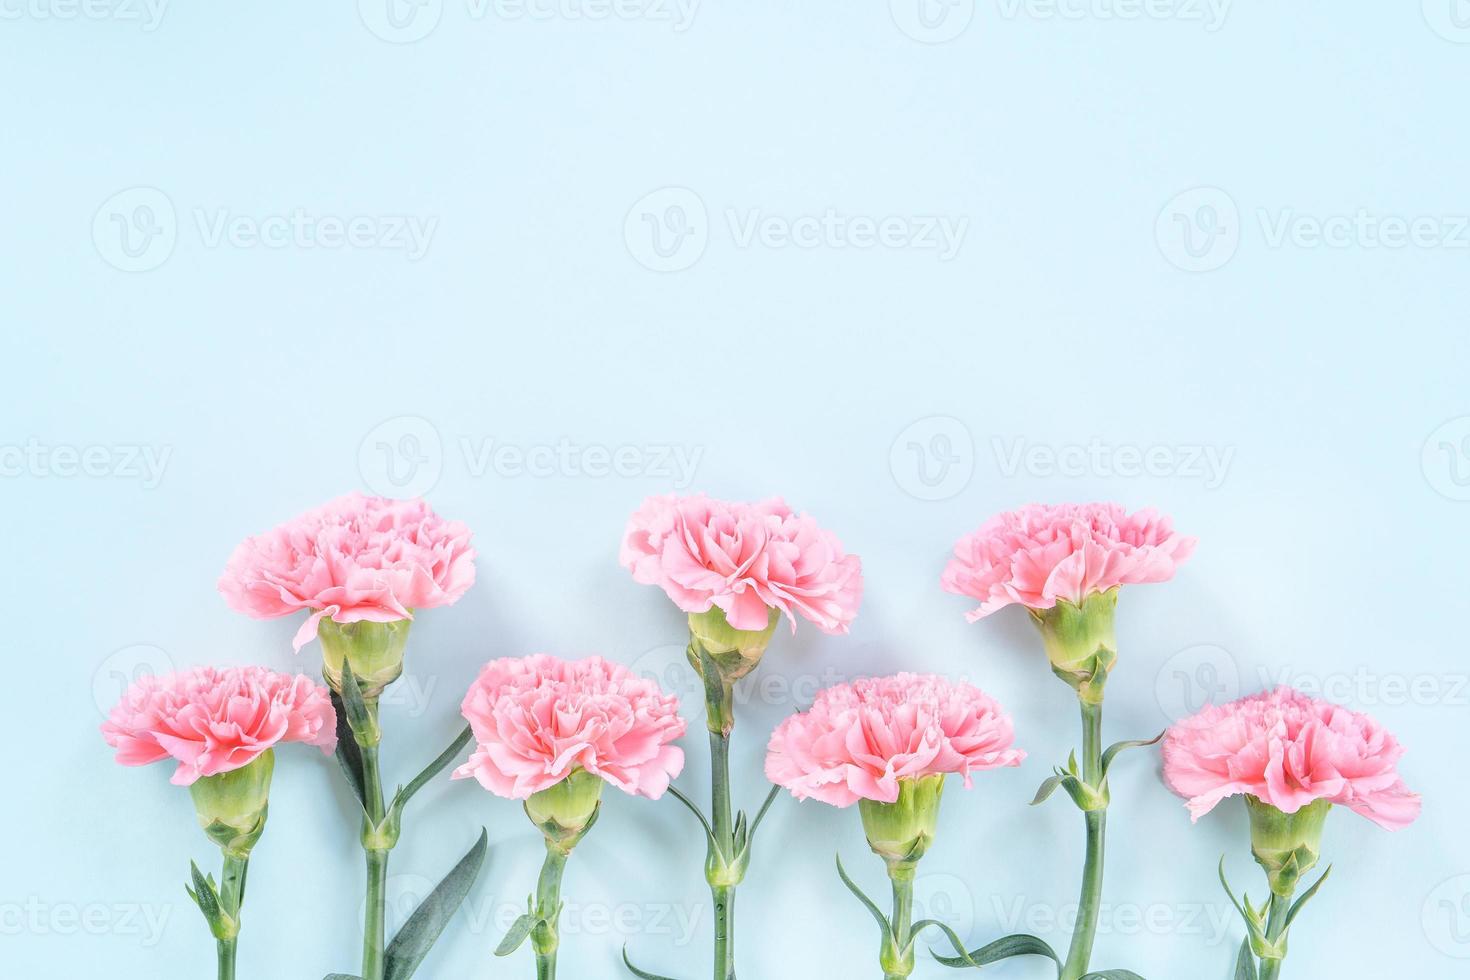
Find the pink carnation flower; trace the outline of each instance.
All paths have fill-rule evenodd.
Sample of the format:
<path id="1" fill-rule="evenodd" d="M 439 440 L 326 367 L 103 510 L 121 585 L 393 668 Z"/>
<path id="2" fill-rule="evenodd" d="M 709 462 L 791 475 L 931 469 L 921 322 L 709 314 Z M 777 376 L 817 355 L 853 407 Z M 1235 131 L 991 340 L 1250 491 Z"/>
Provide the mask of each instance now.
<path id="1" fill-rule="evenodd" d="M 116 761 L 134 767 L 173 757 L 179 764 L 170 781 L 177 785 L 190 785 L 200 778 L 240 769 L 280 742 L 302 742 L 319 747 L 329 755 L 336 746 L 335 714 L 327 689 L 304 676 L 276 673 L 257 666 L 223 668 L 201 667 L 173 675 L 143 677 L 129 688 L 101 727 L 106 742 L 116 749 Z"/>
<path id="2" fill-rule="evenodd" d="M 362 621 L 385 622 L 412 619 L 414 610 L 449 605 L 460 599 L 475 581 L 474 551 L 470 545 L 471 531 L 462 523 L 438 518 L 424 501 L 369 497 L 356 493 L 341 497 L 237 546 L 217 586 L 233 609 L 259 619 L 282 617 L 306 608 L 314 611 L 292 640 L 297 651 L 316 635 L 319 620 L 324 616 L 342 624 Z"/>
<path id="3" fill-rule="evenodd" d="M 670 743 L 684 734 L 687 723 L 678 715 L 678 700 L 663 693 L 655 682 L 637 677 L 625 667 L 595 656 L 570 663 L 542 653 L 522 658 L 505 658 L 488 662 L 462 702 L 462 713 L 471 726 L 477 745 L 468 762 L 453 772 L 453 779 L 473 777 L 497 796 L 523 800 L 556 784 L 580 767 L 627 793 L 658 799 L 684 766 L 683 751 Z"/>
<path id="4" fill-rule="evenodd" d="M 820 528 L 807 514 L 794 514 L 779 497 L 758 504 L 722 502 L 700 495 L 684 497 L 662 496 L 648 498 L 628 523 L 619 558 L 639 583 L 659 585 L 682 611 L 698 614 L 718 606 L 734 629 L 758 631 L 768 628 L 771 608 L 779 610 L 791 620 L 793 631 L 798 613 L 825 633 L 845 634 L 857 611 L 862 591 L 861 560 L 845 553 L 835 535 Z"/>
<path id="5" fill-rule="evenodd" d="M 1120 585 L 1163 582 L 1173 577 L 1176 566 L 1193 552 L 1197 539 L 1174 533 L 1170 520 L 1150 508 L 1130 515 L 1120 504 L 1034 504 L 994 516 L 959 541 L 941 579 L 944 590 L 981 600 L 981 605 L 967 616 L 973 622 L 1013 602 L 1035 609 L 1051 609 L 1060 598 L 1079 605 L 1088 594 L 1106 591 Z"/>
<path id="6" fill-rule="evenodd" d="M 1226 797 L 1247 793 L 1289 815 L 1318 799 L 1342 805 L 1390 830 L 1403 829 L 1419 815 L 1421 798 L 1407 789 L 1395 766 L 1403 751 L 1395 739 L 1368 716 L 1305 695 L 1287 686 L 1249 697 L 1221 706 L 1210 706 L 1169 728 L 1163 743 L 1164 779 L 1171 789 L 1184 798 L 1194 821 Z"/>
<path id="7" fill-rule="evenodd" d="M 767 779 L 790 790 L 798 799 L 812 798 L 843 808 L 863 799 L 890 804 L 899 800 L 900 780 L 945 773 L 960 773 L 969 787 L 972 772 L 1019 764 L 1026 754 L 1012 747 L 1013 722 L 994 699 L 969 684 L 951 682 L 939 676 L 902 673 L 891 677 L 859 680 L 821 690 L 809 710 L 786 718 L 771 736 L 765 767 Z"/>

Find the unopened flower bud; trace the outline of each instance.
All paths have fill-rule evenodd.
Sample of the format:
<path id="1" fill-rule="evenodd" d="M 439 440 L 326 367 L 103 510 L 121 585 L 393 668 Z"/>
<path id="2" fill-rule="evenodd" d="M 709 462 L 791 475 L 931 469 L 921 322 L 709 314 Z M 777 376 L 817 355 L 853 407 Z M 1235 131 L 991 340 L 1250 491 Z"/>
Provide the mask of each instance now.
<path id="1" fill-rule="evenodd" d="M 1266 872 L 1271 890 L 1276 895 L 1288 897 L 1294 893 L 1300 878 L 1317 864 L 1320 856 L 1320 844 L 1326 818 L 1332 803 L 1319 798 L 1290 815 L 1248 794 L 1246 800 L 1250 821 L 1253 856 Z"/>
<path id="2" fill-rule="evenodd" d="M 349 623 L 338 623 L 325 616 L 319 621 L 318 634 L 322 644 L 325 680 L 334 691 L 341 695 L 344 658 L 351 666 L 365 702 L 376 700 L 387 686 L 400 677 L 403 671 L 403 657 L 411 620 L 406 619 L 388 622 L 361 621 Z"/>
<path id="3" fill-rule="evenodd" d="M 189 786 L 201 827 L 216 844 L 238 857 L 247 856 L 263 831 L 266 819 L 268 797 L 274 764 L 274 750 L 266 750 L 245 766 L 231 771 L 199 778 Z"/>

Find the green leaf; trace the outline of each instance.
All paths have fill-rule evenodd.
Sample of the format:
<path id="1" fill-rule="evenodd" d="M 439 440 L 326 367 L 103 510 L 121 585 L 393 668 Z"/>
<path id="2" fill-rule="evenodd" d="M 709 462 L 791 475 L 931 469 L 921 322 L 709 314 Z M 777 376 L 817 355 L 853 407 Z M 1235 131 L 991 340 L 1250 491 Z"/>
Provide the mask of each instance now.
<path id="1" fill-rule="evenodd" d="M 494 952 L 496 956 L 506 956 L 518 949 L 530 934 L 533 929 L 541 922 L 540 918 L 531 914 L 522 914 L 513 923 L 505 936 L 496 948 Z"/>
<path id="2" fill-rule="evenodd" d="M 190 862 L 193 889 L 186 888 L 213 929 L 222 913 L 216 888 L 211 877 L 206 877 L 200 870 L 195 862 Z"/>
<path id="3" fill-rule="evenodd" d="M 1122 751 L 1126 749 L 1150 746 L 1159 742 L 1165 734 L 1162 732 L 1151 739 L 1121 741 L 1114 744 L 1106 749 L 1101 758 L 1102 774 L 1106 775 L 1115 757 Z"/>
<path id="4" fill-rule="evenodd" d="M 1302 908 L 1317 892 L 1330 874 L 1333 867 L 1329 866 L 1314 884 L 1296 900 L 1289 910 L 1283 924 L 1282 933 L 1284 936 L 1294 920 Z"/>
<path id="5" fill-rule="evenodd" d="M 910 947 L 914 944 L 918 936 L 924 929 L 932 927 L 940 929 L 947 937 L 958 954 L 957 958 L 963 960 L 968 967 L 980 968 L 982 964 L 974 961 L 964 947 L 963 943 L 951 927 L 939 920 L 933 919 L 924 919 L 912 924 L 910 930 Z"/>
<path id="6" fill-rule="evenodd" d="M 1125 970 L 1107 970 L 1103 971 L 1091 972 L 1084 976 L 1081 980 L 1145 980 L 1141 976 L 1133 972 Z"/>
<path id="7" fill-rule="evenodd" d="M 762 821 L 771 807 L 781 788 L 780 786 L 773 786 L 769 792 L 758 812 L 749 832 L 749 840 L 753 841 L 755 835 Z"/>
<path id="8" fill-rule="evenodd" d="M 480 871 L 487 847 L 487 832 L 483 829 L 475 844 L 415 910 L 385 950 L 384 980 L 409 980 L 463 901 Z"/>
<path id="9" fill-rule="evenodd" d="M 1245 939 L 1242 943 L 1236 962 L 1234 980 L 1258 980 L 1258 976 L 1254 957 L 1252 953 L 1249 939 Z"/>
<path id="10" fill-rule="evenodd" d="M 1040 786 L 1030 805 L 1035 806 L 1043 802 L 1053 794 L 1060 784 L 1062 777 L 1057 775 L 1053 775 L 1045 780 Z"/>
<path id="11" fill-rule="evenodd" d="M 628 970 L 641 980 L 672 980 L 672 978 L 664 977 L 660 975 L 654 974 L 641 970 L 632 964 L 628 957 L 626 943 L 623 948 L 623 961 Z"/>
<path id="12" fill-rule="evenodd" d="M 891 926 L 888 919 L 878 907 L 850 878 L 843 867 L 839 853 L 836 857 L 836 865 L 840 878 L 848 888 L 865 906 L 870 912 L 878 923 L 885 937 L 889 937 L 893 935 Z"/>
<path id="13" fill-rule="evenodd" d="M 323 980 L 362 980 L 362 978 L 356 975 L 343 974 L 339 973 L 335 973 L 326 976 Z"/>
<path id="14" fill-rule="evenodd" d="M 365 779 L 361 752 L 347 719 L 344 703 L 338 694 L 331 692 L 331 700 L 335 710 L 337 742 L 335 756 L 344 774 L 355 797 L 366 812 L 366 800 Z"/>
<path id="15" fill-rule="evenodd" d="M 471 728 L 467 726 L 446 749 L 405 787 L 398 792 L 395 803 L 399 800 L 404 804 L 423 787 L 454 761 L 473 737 Z"/>
<path id="16" fill-rule="evenodd" d="M 705 832 L 710 847 L 713 853 L 720 854 L 720 848 L 709 822 L 697 805 L 674 786 L 670 785 L 669 789 L 670 793 L 691 811 L 699 821 Z"/>
<path id="17" fill-rule="evenodd" d="M 981 966 L 1016 956 L 1027 955 L 1037 955 L 1049 957 L 1061 970 L 1061 960 L 1046 942 L 1037 937 L 1026 934 L 1015 934 L 995 941 L 969 953 L 964 957 L 946 957 L 933 954 L 938 962 L 947 967 L 964 968 L 976 965 Z"/>

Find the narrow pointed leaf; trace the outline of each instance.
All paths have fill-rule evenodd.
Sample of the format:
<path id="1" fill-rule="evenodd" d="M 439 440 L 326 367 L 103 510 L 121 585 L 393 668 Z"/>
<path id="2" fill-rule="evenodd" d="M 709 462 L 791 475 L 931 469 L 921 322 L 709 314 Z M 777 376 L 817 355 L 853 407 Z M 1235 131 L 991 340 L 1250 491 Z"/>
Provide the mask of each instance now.
<path id="1" fill-rule="evenodd" d="M 844 870 L 839 854 L 836 858 L 837 869 L 842 881 L 848 888 L 864 905 L 870 912 L 878 923 L 885 937 L 892 936 L 892 929 L 888 919 L 879 908 L 850 878 Z"/>
<path id="2" fill-rule="evenodd" d="M 771 807 L 781 787 L 773 785 L 759 810 L 749 830 L 749 841 L 753 842 L 756 833 L 762 821 Z"/>
<path id="3" fill-rule="evenodd" d="M 1027 955 L 1046 956 L 1055 962 L 1060 973 L 1061 962 L 1054 950 L 1044 941 L 1037 937 L 1026 934 L 1015 934 L 995 941 L 967 954 L 967 958 L 935 956 L 936 961 L 948 967 L 965 968 L 974 964 L 985 965 L 1016 956 Z"/>
<path id="4" fill-rule="evenodd" d="M 1051 796 L 1059 786 L 1061 782 L 1061 776 L 1054 775 L 1045 779 L 1038 789 L 1030 805 L 1035 806 L 1043 802 Z"/>
<path id="5" fill-rule="evenodd" d="M 910 945 L 914 942 L 923 930 L 931 927 L 940 929 L 949 940 L 958 954 L 956 958 L 962 960 L 967 967 L 980 968 L 983 964 L 975 961 L 965 949 L 963 943 L 951 927 L 941 921 L 933 919 L 924 919 L 912 924 L 910 934 Z"/>
<path id="6" fill-rule="evenodd" d="M 1081 980 L 1145 980 L 1141 976 L 1133 972 L 1125 970 L 1107 970 L 1103 971 L 1091 972 L 1084 976 Z"/>
<path id="7" fill-rule="evenodd" d="M 326 976 L 323 980 L 362 980 L 362 978 L 356 975 L 343 974 L 339 973 L 335 973 Z"/>
<path id="8" fill-rule="evenodd" d="M 361 752 L 347 719 L 345 706 L 340 696 L 332 691 L 331 700 L 335 711 L 337 742 L 335 756 L 354 795 L 366 813 L 366 801 L 365 780 Z"/>
<path id="9" fill-rule="evenodd" d="M 1249 939 L 1245 939 L 1242 943 L 1236 962 L 1234 980 L 1258 980 L 1257 970 Z"/>
<path id="10" fill-rule="evenodd" d="M 384 980 L 409 980 L 463 901 L 477 876 L 484 860 L 487 844 L 487 832 L 483 830 L 475 844 L 415 910 L 385 950 Z"/>
<path id="11" fill-rule="evenodd" d="M 370 728 L 371 716 L 362 697 L 360 687 L 349 662 L 344 659 L 342 671 L 342 701 L 349 726 L 352 731 L 366 731 Z"/>
<path id="12" fill-rule="evenodd" d="M 641 980 L 671 980 L 673 979 L 641 970 L 632 964 L 628 957 L 626 943 L 623 949 L 623 962 L 628 970 Z"/>
<path id="13" fill-rule="evenodd" d="M 192 894 L 201 911 L 212 927 L 218 922 L 222 911 L 219 904 L 218 895 L 212 880 L 204 875 L 195 863 L 191 860 L 191 874 L 193 885 Z"/>
<path id="14" fill-rule="evenodd" d="M 1283 926 L 1283 936 L 1290 926 L 1303 907 L 1317 892 L 1330 874 L 1333 867 L 1329 866 L 1314 884 L 1296 900 L 1287 913 Z"/>
<path id="15" fill-rule="evenodd" d="M 1110 746 L 1103 753 L 1101 761 L 1103 774 L 1106 775 L 1115 757 L 1122 751 L 1126 749 L 1150 746 L 1159 742 L 1163 738 L 1164 732 L 1150 739 L 1121 741 Z"/>
<path id="16" fill-rule="evenodd" d="M 504 937 L 494 951 L 496 956 L 506 956 L 518 949 L 541 920 L 536 916 L 529 914 L 523 914 L 516 919 Z"/>
<path id="17" fill-rule="evenodd" d="M 413 779 L 408 785 L 400 790 L 395 800 L 395 805 L 403 806 L 410 798 L 454 761 L 473 737 L 471 728 L 466 726 L 450 746 Z"/>
<path id="18" fill-rule="evenodd" d="M 710 846 L 718 853 L 719 847 L 710 824 L 708 820 L 696 804 L 671 784 L 668 791 L 692 812 L 699 821 L 703 828 Z"/>

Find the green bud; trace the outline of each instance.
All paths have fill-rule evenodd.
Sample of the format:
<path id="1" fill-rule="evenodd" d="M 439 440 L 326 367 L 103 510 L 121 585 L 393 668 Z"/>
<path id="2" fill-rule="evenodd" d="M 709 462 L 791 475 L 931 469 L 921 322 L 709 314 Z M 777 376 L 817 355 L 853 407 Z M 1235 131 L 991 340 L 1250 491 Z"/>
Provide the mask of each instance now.
<path id="1" fill-rule="evenodd" d="M 1029 609 L 1030 614 L 1041 632 L 1048 658 L 1055 674 L 1074 688 L 1083 702 L 1100 705 L 1108 674 L 1116 661 L 1116 643 L 1114 623 L 1118 591 L 1116 587 L 1107 591 L 1090 593 L 1079 605 L 1060 598 L 1051 609 Z"/>
<path id="2" fill-rule="evenodd" d="M 564 854 L 569 854 L 595 822 L 599 814 L 603 779 L 579 767 L 558 783 L 534 794 L 524 802 L 524 808 L 531 821 L 540 829 L 550 846 L 554 846 Z"/>
<path id="3" fill-rule="evenodd" d="M 200 825 L 211 839 L 224 850 L 237 857 L 247 857 L 263 831 L 266 820 L 268 796 L 274 765 L 274 750 L 268 749 L 247 765 L 229 772 L 199 778 L 189 787 Z"/>
<path id="4" fill-rule="evenodd" d="M 901 779 L 899 797 L 894 803 L 884 803 L 863 799 L 858 804 L 865 832 L 871 849 L 888 863 L 890 875 L 904 870 L 911 879 L 914 867 L 932 843 L 936 835 L 939 805 L 945 777 L 942 773 L 914 779 Z"/>
<path id="5" fill-rule="evenodd" d="M 691 639 L 687 652 L 688 659 L 704 683 L 706 694 L 707 726 L 711 732 L 729 734 L 734 723 L 733 685 L 757 667 L 772 637 L 780 615 L 778 610 L 772 608 L 767 627 L 759 631 L 739 630 L 730 626 L 723 611 L 716 606 L 707 611 L 688 615 Z M 713 663 L 716 676 L 705 676 L 704 662 L 706 658 Z"/>
<path id="6" fill-rule="evenodd" d="M 341 694 L 343 658 L 350 664 L 359 684 L 364 701 L 375 701 L 386 687 L 401 676 L 403 669 L 403 657 L 411 620 L 406 619 L 384 623 L 365 621 L 350 623 L 338 623 L 325 616 L 319 621 L 318 634 L 323 647 L 324 677 L 331 689 Z"/>
<path id="7" fill-rule="evenodd" d="M 1251 795 L 1245 797 L 1250 820 L 1253 856 L 1266 872 L 1272 893 L 1289 898 L 1295 891 L 1300 879 L 1317 864 L 1320 857 L 1320 845 L 1326 817 L 1332 805 L 1326 800 L 1317 800 L 1292 814 L 1287 814 Z"/>

